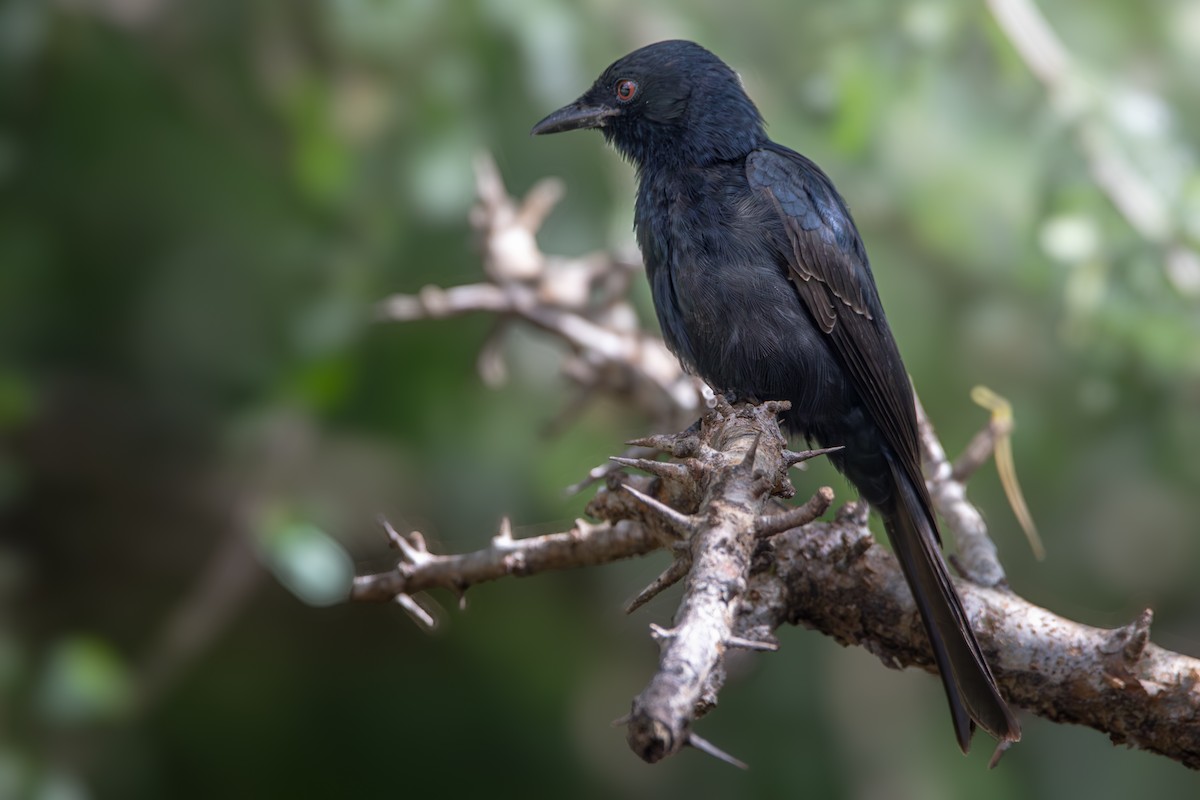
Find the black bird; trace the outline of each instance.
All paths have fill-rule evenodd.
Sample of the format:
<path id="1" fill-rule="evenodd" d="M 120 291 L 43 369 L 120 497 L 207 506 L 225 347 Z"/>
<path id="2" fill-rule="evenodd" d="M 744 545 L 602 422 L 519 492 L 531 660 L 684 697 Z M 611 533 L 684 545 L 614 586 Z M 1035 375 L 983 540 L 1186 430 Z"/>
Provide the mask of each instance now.
<path id="1" fill-rule="evenodd" d="M 826 445 L 844 445 L 833 461 L 881 516 L 923 620 L 946 691 L 960 748 L 966 753 L 976 723 L 1003 742 L 1021 738 L 1018 723 L 1000 695 L 942 560 L 937 523 L 921 471 L 913 391 L 881 304 L 863 244 L 846 205 L 825 173 L 813 161 L 767 138 L 762 117 L 733 70 L 703 47 L 688 41 L 665 41 L 639 49 L 613 63 L 577 101 L 549 115 L 531 129 L 535 135 L 596 127 L 637 169 L 639 180 L 634 224 L 664 339 L 676 355 L 715 390 L 740 398 L 790 400 L 786 423 L 795 432 Z"/>

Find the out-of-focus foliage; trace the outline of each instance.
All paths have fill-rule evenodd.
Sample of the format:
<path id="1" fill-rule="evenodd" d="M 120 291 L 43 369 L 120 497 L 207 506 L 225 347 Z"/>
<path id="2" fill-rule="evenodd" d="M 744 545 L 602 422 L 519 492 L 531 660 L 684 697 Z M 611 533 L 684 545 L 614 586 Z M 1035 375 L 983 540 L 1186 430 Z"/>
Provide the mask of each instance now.
<path id="1" fill-rule="evenodd" d="M 490 320 L 373 326 L 370 305 L 390 292 L 473 281 L 480 272 L 467 229 L 473 152 L 492 150 L 514 192 L 551 173 L 566 179 L 569 195 L 541 236 L 547 252 L 631 247 L 632 174 L 593 134 L 530 140 L 530 124 L 580 93 L 610 60 L 652 39 L 694 37 L 738 68 L 778 139 L 812 156 L 830 172 L 856 212 L 896 334 L 923 399 L 952 452 L 985 420 L 967 392 L 983 382 L 1014 401 L 1018 469 L 1050 556 L 1034 563 L 989 471 L 974 483 L 1019 593 L 1095 625 L 1119 625 L 1150 604 L 1163 645 L 1199 654 L 1200 302 L 1194 265 L 1176 255 L 1200 246 L 1200 11 L 1194 1 L 1042 3 L 1074 61 L 1067 95 L 1050 96 L 982 5 L 951 0 L 703 3 L 613 0 L 571 6 L 546 0 L 257 2 L 237 0 L 3 0 L 0 17 L 0 797 L 348 796 L 430 793 L 561 796 L 1117 797 L 1152 785 L 1157 796 L 1194 791 L 1194 778 L 1167 760 L 1114 748 L 1098 733 L 1027 720 L 1025 741 L 988 773 L 986 741 L 967 761 L 957 756 L 936 680 L 883 670 L 872 657 L 801 631 L 785 632 L 783 652 L 744 660 L 702 733 L 754 766 L 745 774 L 688 752 L 654 768 L 640 764 L 609 727 L 653 668 L 646 623 L 670 615 L 671 597 L 626 620 L 618 606 L 662 566 L 658 561 L 479 587 L 433 639 L 418 633 L 397 608 L 305 606 L 274 575 L 315 603 L 345 579 L 336 539 L 364 570 L 388 564 L 377 513 L 449 550 L 479 546 L 507 513 L 522 536 L 564 527 L 585 502 L 560 492 L 647 424 L 615 403 L 599 403 L 556 439 L 541 434 L 568 395 L 548 346 L 532 334 L 510 339 L 511 384 L 486 391 L 472 369 Z M 1097 135 L 1157 193 L 1160 217 L 1141 231 L 1112 205 L 1086 152 Z"/>

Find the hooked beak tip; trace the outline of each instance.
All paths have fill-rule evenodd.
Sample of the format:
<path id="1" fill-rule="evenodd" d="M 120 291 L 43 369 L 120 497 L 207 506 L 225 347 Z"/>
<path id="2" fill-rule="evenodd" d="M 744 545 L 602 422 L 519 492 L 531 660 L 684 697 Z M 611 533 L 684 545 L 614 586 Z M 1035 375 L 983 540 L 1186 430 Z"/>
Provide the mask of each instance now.
<path id="1" fill-rule="evenodd" d="M 543 135 L 568 131 L 603 127 L 611 117 L 621 112 L 617 108 L 598 106 L 587 106 L 575 103 L 556 110 L 531 128 L 531 135 Z"/>

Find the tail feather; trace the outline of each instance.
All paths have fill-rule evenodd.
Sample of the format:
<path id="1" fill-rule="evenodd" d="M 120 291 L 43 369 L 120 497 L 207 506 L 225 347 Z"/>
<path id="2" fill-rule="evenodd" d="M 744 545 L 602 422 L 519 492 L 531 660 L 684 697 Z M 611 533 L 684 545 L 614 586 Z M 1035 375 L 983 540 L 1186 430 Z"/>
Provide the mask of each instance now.
<path id="1" fill-rule="evenodd" d="M 930 640 L 949 703 L 958 742 L 964 753 L 968 751 L 975 723 L 1001 741 L 1018 741 L 1021 735 L 1019 725 L 1002 697 L 968 621 L 937 544 L 936 530 L 927 506 L 902 469 L 889 459 L 897 491 L 889 508 L 882 509 L 886 528 L 896 556 L 911 589 Z"/>

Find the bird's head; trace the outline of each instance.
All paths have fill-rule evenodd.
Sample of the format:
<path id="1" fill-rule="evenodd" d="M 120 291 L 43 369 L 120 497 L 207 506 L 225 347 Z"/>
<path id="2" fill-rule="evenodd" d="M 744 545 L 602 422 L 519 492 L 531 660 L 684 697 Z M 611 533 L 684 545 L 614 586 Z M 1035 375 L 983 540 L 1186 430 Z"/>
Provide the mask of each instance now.
<path id="1" fill-rule="evenodd" d="M 736 73 L 709 51 L 690 41 L 674 40 L 652 44 L 635 51 L 611 64 L 581 98 L 546 117 L 531 129 L 534 135 L 597 127 L 622 154 L 643 170 L 652 165 L 700 165 L 745 156 L 765 139 L 762 117 L 744 90 Z"/>

